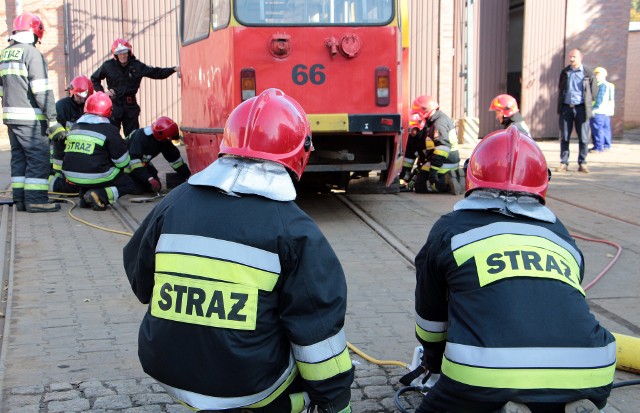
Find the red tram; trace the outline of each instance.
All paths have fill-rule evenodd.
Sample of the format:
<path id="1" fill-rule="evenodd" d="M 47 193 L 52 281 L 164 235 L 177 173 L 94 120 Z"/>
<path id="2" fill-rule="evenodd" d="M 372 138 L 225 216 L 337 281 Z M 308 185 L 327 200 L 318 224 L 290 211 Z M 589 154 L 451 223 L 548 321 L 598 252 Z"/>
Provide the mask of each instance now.
<path id="1" fill-rule="evenodd" d="M 401 167 L 404 129 L 403 99 L 408 89 L 402 82 L 408 56 L 408 0 L 182 0 L 180 8 L 180 54 L 182 109 L 182 129 L 190 168 L 195 172 L 203 169 L 217 158 L 225 121 L 236 105 L 268 88 L 275 87 L 296 99 L 305 109 L 312 127 L 315 150 L 312 155 L 303 180 L 318 180 L 336 185 L 346 185 L 351 174 L 380 171 L 380 180 L 388 186 L 396 177 Z"/>

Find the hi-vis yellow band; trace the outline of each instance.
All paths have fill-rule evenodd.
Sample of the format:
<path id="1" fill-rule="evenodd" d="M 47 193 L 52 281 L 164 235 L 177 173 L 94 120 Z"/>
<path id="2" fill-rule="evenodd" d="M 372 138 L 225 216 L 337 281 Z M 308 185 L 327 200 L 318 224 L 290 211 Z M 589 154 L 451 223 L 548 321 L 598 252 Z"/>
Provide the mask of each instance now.
<path id="1" fill-rule="evenodd" d="M 181 322 L 206 326 L 242 330 L 255 330 L 257 314 L 258 288 L 241 285 L 211 281 L 199 280 L 160 273 L 156 273 L 153 294 L 151 302 L 151 314 L 156 317 Z"/>
<path id="2" fill-rule="evenodd" d="M 520 368 L 503 369 L 475 367 L 455 363 L 444 357 L 442 364 L 442 373 L 454 380 L 469 385 L 480 387 L 511 389 L 536 389 L 540 388 L 557 389 L 578 389 L 605 386 L 611 384 L 615 371 L 615 362 L 608 366 L 596 368 L 584 368 L 568 369 Z"/>
<path id="3" fill-rule="evenodd" d="M 499 280 L 512 277 L 535 277 L 555 279 L 567 283 L 585 295 L 580 285 L 580 267 L 573 254 L 564 247 L 545 238 L 532 235 L 501 234 L 478 240 L 468 244 L 454 251 L 454 257 L 458 265 L 461 265 L 471 258 L 475 259 L 480 285 L 484 286 Z"/>
<path id="4" fill-rule="evenodd" d="M 272 291 L 278 279 L 278 274 L 251 267 L 238 263 L 225 261 L 206 257 L 202 257 L 179 254 L 161 253 L 156 253 L 156 271 L 168 273 L 180 273 L 193 275 L 250 286 L 265 291 Z"/>
<path id="5" fill-rule="evenodd" d="M 299 361 L 296 361 L 298 367 L 301 375 L 304 379 L 314 381 L 325 380 L 350 370 L 352 365 L 347 346 L 339 355 L 318 363 L 307 363 Z"/>

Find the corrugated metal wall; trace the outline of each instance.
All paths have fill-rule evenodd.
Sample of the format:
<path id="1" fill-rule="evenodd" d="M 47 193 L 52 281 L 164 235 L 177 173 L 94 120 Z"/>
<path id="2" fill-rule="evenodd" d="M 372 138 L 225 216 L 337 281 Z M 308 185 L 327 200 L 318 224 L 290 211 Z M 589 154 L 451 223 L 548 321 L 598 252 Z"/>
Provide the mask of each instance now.
<path id="1" fill-rule="evenodd" d="M 564 51 L 566 2 L 554 0 L 525 1 L 522 86 L 521 111 L 529 127 L 534 138 L 543 137 L 558 137 L 557 93 L 557 84 L 560 73 L 564 65 Z"/>
<path id="2" fill-rule="evenodd" d="M 150 66 L 169 67 L 178 65 L 178 40 L 176 26 L 178 0 L 151 0 L 139 1 L 127 0 L 117 1 L 67 0 L 65 4 L 66 24 L 66 43 L 65 48 L 68 60 L 67 69 L 67 82 L 76 76 L 82 74 L 89 76 L 107 59 L 111 58 L 111 44 L 119 36 L 131 41 L 135 56 L 141 61 Z M 159 116 L 164 115 L 170 117 L 179 123 L 181 119 L 179 99 L 180 80 L 176 74 L 164 80 L 144 79 L 137 96 L 141 107 L 140 126 L 148 125 Z"/>
<path id="3" fill-rule="evenodd" d="M 490 103 L 497 94 L 506 93 L 507 85 L 507 37 L 509 22 L 509 1 L 477 0 L 475 6 L 475 60 L 476 64 L 475 97 L 476 112 L 479 119 L 479 136 L 483 136 L 495 130 L 502 128 L 495 120 L 495 113 L 489 111 Z"/>
<path id="4" fill-rule="evenodd" d="M 410 82 L 410 103 L 417 96 L 427 94 L 438 98 L 439 40 L 439 1 L 410 0 L 410 40 L 409 68 Z"/>
<path id="5" fill-rule="evenodd" d="M 452 90 L 453 102 L 452 117 L 458 119 L 466 116 L 479 118 L 479 136 L 483 136 L 501 127 L 496 123 L 494 113 L 487 111 L 491 101 L 497 94 L 506 93 L 507 69 L 507 38 L 509 1 L 475 0 L 473 4 L 473 55 L 474 63 L 470 74 L 473 78 L 473 108 L 467 108 L 465 85 L 466 50 L 465 46 L 466 42 L 465 33 L 467 25 L 468 1 L 464 0 L 455 1 L 454 19 L 455 24 L 454 33 L 455 43 L 454 74 Z"/>

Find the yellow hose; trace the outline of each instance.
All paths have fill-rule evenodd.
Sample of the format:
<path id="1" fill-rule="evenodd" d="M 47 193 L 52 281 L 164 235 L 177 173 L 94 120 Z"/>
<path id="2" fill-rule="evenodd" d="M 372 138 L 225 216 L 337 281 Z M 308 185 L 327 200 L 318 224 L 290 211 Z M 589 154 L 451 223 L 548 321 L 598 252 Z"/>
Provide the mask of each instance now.
<path id="1" fill-rule="evenodd" d="M 623 370 L 635 373 L 640 373 L 640 338 L 620 334 L 616 333 L 612 333 L 616 340 L 616 356 L 617 358 L 616 369 Z"/>
<path id="2" fill-rule="evenodd" d="M 364 359 L 374 364 L 381 365 L 392 365 L 399 366 L 407 368 L 409 364 L 398 361 L 392 360 L 379 360 L 372 357 L 363 352 L 359 349 L 349 342 L 346 343 L 349 349 Z"/>

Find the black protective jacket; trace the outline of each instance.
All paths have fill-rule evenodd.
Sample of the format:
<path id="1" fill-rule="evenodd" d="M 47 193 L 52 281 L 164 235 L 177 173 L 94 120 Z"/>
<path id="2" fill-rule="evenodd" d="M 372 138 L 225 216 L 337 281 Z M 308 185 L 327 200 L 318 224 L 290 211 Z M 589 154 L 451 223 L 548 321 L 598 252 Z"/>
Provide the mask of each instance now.
<path id="1" fill-rule="evenodd" d="M 80 104 L 75 101 L 72 97 L 68 96 L 57 101 L 56 104 L 57 121 L 64 127 L 68 130 L 70 130 L 76 121 L 83 115 L 84 111 L 84 103 Z"/>
<path id="2" fill-rule="evenodd" d="M 443 174 L 453 169 L 457 169 L 460 161 L 459 153 L 457 149 L 457 132 L 454 123 L 450 117 L 440 110 L 436 110 L 432 116 L 427 119 L 425 127 L 427 139 L 431 139 L 434 143 L 434 149 L 433 153 L 429 158 L 431 174 Z"/>
<path id="3" fill-rule="evenodd" d="M 138 351 L 143 370 L 160 382 L 178 389 L 233 401 L 232 406 L 209 400 L 208 410 L 249 406 L 287 388 L 281 381 L 300 374 L 312 402 L 321 405 L 332 405 L 339 411 L 348 406 L 353 373 L 343 330 L 347 291 L 343 270 L 334 252 L 316 225 L 293 201 L 281 202 L 254 195 L 231 196 L 214 187 L 200 186 L 184 183 L 173 190 L 145 219 L 123 250 L 124 266 L 132 288 L 139 300 L 150 305 L 140 328 Z"/>
<path id="4" fill-rule="evenodd" d="M 558 403 L 586 398 L 601 401 L 606 400 L 610 392 L 615 369 L 615 338 L 600 325 L 589 309 L 581 284 L 584 273 L 583 256 L 561 221 L 547 222 L 523 216 L 510 217 L 487 210 L 466 209 L 447 213 L 435 223 L 424 246 L 416 257 L 416 336 L 425 349 L 424 363 L 431 372 L 443 374 L 432 391 L 442 392 L 452 399 L 459 398 L 499 403 L 508 401 Z"/>
<path id="5" fill-rule="evenodd" d="M 520 132 L 524 133 L 529 136 L 531 136 L 531 133 L 520 112 L 517 112 L 510 117 L 503 117 L 503 121 L 501 123 L 505 129 L 512 125 L 516 127 Z"/>
<path id="6" fill-rule="evenodd" d="M 173 68 L 161 68 L 148 66 L 135 58 L 135 56 L 130 56 L 128 64 L 124 67 L 116 60 L 112 58 L 104 62 L 91 76 L 91 80 L 94 86 L 95 91 L 104 91 L 102 84 L 102 80 L 106 78 L 107 88 L 115 91 L 115 96 L 112 97 L 113 104 L 118 106 L 133 105 L 137 106 L 136 95 L 140 87 L 141 82 L 144 77 L 155 79 L 163 79 L 167 78 L 177 71 Z"/>
<path id="7" fill-rule="evenodd" d="M 129 165 L 130 160 L 126 145 L 119 133 L 118 129 L 109 123 L 84 123 L 81 117 L 68 133 L 65 144 L 65 152 L 62 167 L 62 172 L 67 180 L 77 185 L 84 186 L 96 186 L 114 180 L 121 170 Z"/>
<path id="8" fill-rule="evenodd" d="M 155 177 L 147 167 L 153 159 L 161 153 L 166 160 L 177 173 L 185 180 L 189 178 L 191 174 L 189 168 L 182 158 L 179 149 L 169 140 L 158 141 L 154 136 L 150 127 L 138 129 L 132 132 L 126 139 L 127 144 L 131 160 L 130 167 L 130 174 L 137 180 L 146 183 L 150 177 Z"/>

